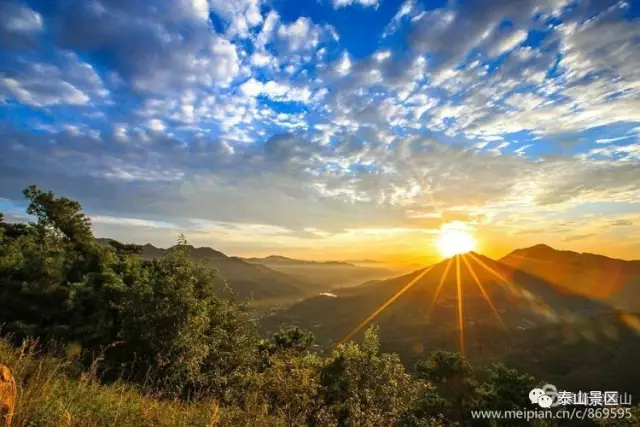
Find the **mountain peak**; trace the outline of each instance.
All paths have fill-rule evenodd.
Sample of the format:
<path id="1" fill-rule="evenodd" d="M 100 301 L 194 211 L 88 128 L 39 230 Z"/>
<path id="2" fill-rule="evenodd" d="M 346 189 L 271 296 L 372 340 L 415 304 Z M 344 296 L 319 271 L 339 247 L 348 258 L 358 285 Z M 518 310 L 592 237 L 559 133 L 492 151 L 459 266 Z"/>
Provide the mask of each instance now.
<path id="1" fill-rule="evenodd" d="M 476 257 L 485 260 L 493 260 L 489 257 L 480 253 L 474 251 L 470 251 L 465 253 L 451 256 L 451 257 L 446 258 L 439 263 L 442 263 L 447 262 L 452 259 L 454 259 L 459 255 L 466 257 Z"/>
<path id="2" fill-rule="evenodd" d="M 197 248 L 188 244 L 188 249 L 190 254 L 196 258 L 228 258 L 228 256 L 221 252 L 213 249 L 209 247 L 199 247 Z"/>
<path id="3" fill-rule="evenodd" d="M 562 252 L 569 252 L 567 251 L 561 251 L 554 248 L 546 244 L 541 243 L 530 247 L 517 249 L 505 256 L 505 258 L 510 256 L 523 257 L 535 257 L 533 258 L 553 256 L 554 254 L 558 254 Z"/>

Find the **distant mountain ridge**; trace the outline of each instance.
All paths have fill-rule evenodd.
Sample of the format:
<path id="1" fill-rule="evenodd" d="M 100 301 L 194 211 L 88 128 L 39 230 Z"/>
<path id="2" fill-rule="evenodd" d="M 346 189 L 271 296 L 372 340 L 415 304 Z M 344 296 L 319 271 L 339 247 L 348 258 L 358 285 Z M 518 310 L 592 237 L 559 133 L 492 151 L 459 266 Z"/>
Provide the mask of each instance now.
<path id="1" fill-rule="evenodd" d="M 559 250 L 545 244 L 539 244 L 526 248 L 517 249 L 500 259 L 502 260 L 515 257 L 534 258 L 558 262 L 563 262 L 571 264 L 587 265 L 591 268 L 600 268 L 605 267 L 610 263 L 620 263 L 624 270 L 630 272 L 640 272 L 640 260 L 624 260 L 587 252 L 578 252 L 567 250 Z"/>
<path id="2" fill-rule="evenodd" d="M 260 300 L 294 301 L 303 297 L 317 293 L 317 289 L 312 285 L 298 278 L 291 277 L 283 273 L 271 269 L 263 265 L 248 263 L 237 257 L 230 257 L 221 252 L 208 247 L 196 247 L 188 245 L 188 253 L 191 258 L 203 262 L 208 266 L 217 270 L 218 274 L 216 283 L 220 289 L 226 284 L 242 299 L 251 297 Z M 144 244 L 142 248 L 141 257 L 146 260 L 152 260 L 162 256 L 172 249 L 158 248 L 150 244 Z M 103 244 L 108 244 L 112 239 L 103 239 L 96 239 Z"/>
<path id="3" fill-rule="evenodd" d="M 457 271 L 459 267 L 464 310 L 474 315 L 465 319 L 472 326 L 487 324 L 500 327 L 500 323 L 493 309 L 497 310 L 502 322 L 511 328 L 528 328 L 547 323 L 559 322 L 577 316 L 588 316 L 612 311 L 611 307 L 607 304 L 567 290 L 526 272 L 481 255 L 472 253 L 458 260 L 446 260 L 425 269 L 418 270 L 406 275 L 382 281 L 374 281 L 355 287 L 335 290 L 336 298 L 316 297 L 302 301 L 265 320 L 268 327 L 288 323 L 313 330 L 321 341 L 330 342 L 343 337 L 354 327 L 404 288 L 409 283 L 416 282 L 382 312 L 376 320 L 383 330 L 388 329 L 386 336 L 398 336 L 400 330 L 430 335 L 436 325 L 449 328 L 457 318 Z M 442 279 L 442 284 L 437 301 L 433 302 L 439 285 Z M 427 317 L 431 303 L 433 312 Z M 491 300 L 493 308 L 487 303 L 486 298 Z M 482 289 L 477 285 L 476 280 L 482 284 Z M 333 313 L 329 319 L 326 313 Z"/>
<path id="4" fill-rule="evenodd" d="M 328 349 L 363 325 L 351 339 L 360 340 L 367 324 L 374 323 L 379 326 L 383 350 L 398 353 L 407 367 L 412 365 L 431 351 L 439 349 L 460 351 L 460 335 L 464 336 L 465 354 L 473 363 L 484 364 L 503 361 L 522 369 L 528 368 L 545 380 L 560 384 L 570 389 L 596 389 L 604 386 L 640 392 L 636 379 L 640 373 L 637 355 L 640 350 L 640 317 L 628 312 L 618 310 L 606 300 L 593 298 L 500 261 L 472 253 L 455 261 L 447 260 L 396 278 L 368 282 L 359 286 L 334 291 L 332 297 L 321 295 L 306 299 L 262 319 L 261 326 L 266 333 L 284 326 L 296 326 L 312 331 L 320 345 Z M 625 367 L 625 372 L 599 369 L 610 363 Z M 464 326 L 464 335 L 459 328 L 460 320 Z M 463 297 L 458 299 L 458 287 Z M 463 307 L 461 318 L 458 307 Z"/>
<path id="5" fill-rule="evenodd" d="M 547 245 L 540 244 L 527 248 L 517 249 L 499 260 L 504 263 L 539 277 L 555 285 L 570 291 L 605 300 L 623 308 L 631 309 L 640 308 L 640 261 L 636 260 L 630 261 L 612 258 L 597 254 L 560 250 L 555 249 Z"/>
<path id="6" fill-rule="evenodd" d="M 218 271 L 217 283 L 221 289 L 225 283 L 242 299 L 252 297 L 255 301 L 268 302 L 265 306 L 286 304 L 330 290 L 335 287 L 350 286 L 362 283 L 369 280 L 392 277 L 396 272 L 380 268 L 364 267 L 338 261 L 321 262 L 300 260 L 276 255 L 263 258 L 243 258 L 230 256 L 209 247 L 196 247 L 188 245 L 189 256 Z M 163 249 L 147 243 L 142 246 L 142 259 L 149 260 L 161 257 L 173 248 Z M 114 239 L 98 238 L 99 243 L 107 245 Z"/>
<path id="7" fill-rule="evenodd" d="M 305 265 L 332 265 L 349 266 L 356 267 L 355 265 L 348 262 L 342 261 L 318 261 L 304 260 L 296 259 L 278 255 L 272 255 L 262 258 L 257 257 L 247 258 L 240 258 L 245 261 L 254 263 L 269 264 L 282 264 Z"/>
<path id="8" fill-rule="evenodd" d="M 397 275 L 405 270 L 391 270 L 378 265 L 357 265 L 343 261 L 310 261 L 297 259 L 276 255 L 272 255 L 264 258 L 243 258 L 247 262 L 258 265 L 264 265 L 270 268 L 300 279 L 306 282 L 314 283 L 320 287 L 325 287 L 324 291 L 332 289 L 358 285 L 369 280 L 386 279 Z"/>

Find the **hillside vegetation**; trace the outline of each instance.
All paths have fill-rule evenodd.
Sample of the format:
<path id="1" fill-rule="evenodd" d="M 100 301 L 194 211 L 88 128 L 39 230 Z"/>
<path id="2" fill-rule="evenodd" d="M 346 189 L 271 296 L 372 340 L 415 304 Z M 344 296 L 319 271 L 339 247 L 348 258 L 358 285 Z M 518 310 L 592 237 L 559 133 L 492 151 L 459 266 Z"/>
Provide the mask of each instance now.
<path id="1" fill-rule="evenodd" d="M 281 330 L 263 339 L 232 292 L 222 298 L 214 292 L 215 272 L 189 257 L 189 247 L 184 239 L 157 259 L 142 260 L 140 246 L 110 242 L 109 248 L 97 242 L 79 203 L 32 187 L 24 190 L 29 203 L 28 211 L 37 221 L 27 224 L 7 224 L 0 219 L 0 321 L 3 337 L 0 341 L 0 363 L 7 365 L 15 375 L 19 390 L 14 426 L 21 426 L 387 426 L 498 425 L 495 421 L 470 420 L 471 409 L 520 409 L 529 407 L 528 391 L 543 380 L 496 363 L 477 374 L 463 355 L 436 350 L 425 355 L 410 373 L 396 355 L 380 352 L 378 328 L 368 328 L 362 344 L 350 342 L 336 346 L 325 357 L 310 352 L 314 336 L 297 328 Z M 628 420 L 617 425 L 632 425 L 638 420 Z M 502 425 L 516 425 L 512 419 Z"/>

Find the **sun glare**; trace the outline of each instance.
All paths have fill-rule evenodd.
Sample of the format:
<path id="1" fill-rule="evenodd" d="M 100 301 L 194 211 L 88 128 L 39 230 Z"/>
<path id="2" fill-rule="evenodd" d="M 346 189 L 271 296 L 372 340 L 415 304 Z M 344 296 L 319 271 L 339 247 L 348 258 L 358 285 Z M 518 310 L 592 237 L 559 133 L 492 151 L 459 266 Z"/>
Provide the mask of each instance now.
<path id="1" fill-rule="evenodd" d="M 436 245 L 441 254 L 447 258 L 459 254 L 463 254 L 474 250 L 476 246 L 475 240 L 468 230 L 464 223 L 458 221 L 442 225 Z"/>

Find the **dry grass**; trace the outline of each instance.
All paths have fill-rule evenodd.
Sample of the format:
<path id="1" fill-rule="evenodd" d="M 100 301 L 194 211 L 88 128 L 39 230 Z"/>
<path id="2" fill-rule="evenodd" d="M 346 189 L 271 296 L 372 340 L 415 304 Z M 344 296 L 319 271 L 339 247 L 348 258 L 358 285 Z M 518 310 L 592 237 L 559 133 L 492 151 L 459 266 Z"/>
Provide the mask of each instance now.
<path id="1" fill-rule="evenodd" d="M 32 341 L 18 349 L 14 348 L 5 340 L 0 340 L 0 363 L 7 365 L 15 377 L 18 387 L 18 398 L 12 426 L 17 427 L 68 427 L 75 426 L 90 427 L 107 426 L 111 427 L 128 426 L 200 426 L 205 427 L 246 426 L 272 426 L 283 425 L 277 420 L 271 419 L 259 405 L 250 405 L 244 410 L 221 408 L 214 401 L 193 403 L 161 400 L 152 395 L 141 393 L 132 386 L 122 382 L 108 385 L 99 384 L 95 374 L 97 364 L 87 371 L 81 371 L 69 357 L 56 357 L 49 354 L 38 354 Z"/>

